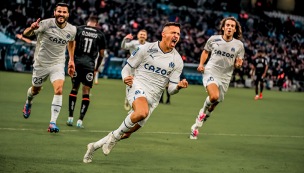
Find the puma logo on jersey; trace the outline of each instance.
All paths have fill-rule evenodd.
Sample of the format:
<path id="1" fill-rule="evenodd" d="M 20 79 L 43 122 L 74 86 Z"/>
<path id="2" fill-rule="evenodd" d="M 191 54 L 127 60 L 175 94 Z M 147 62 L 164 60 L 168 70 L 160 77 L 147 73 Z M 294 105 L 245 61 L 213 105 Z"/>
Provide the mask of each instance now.
<path id="1" fill-rule="evenodd" d="M 168 71 L 159 67 L 155 67 L 154 65 L 149 65 L 147 62 L 144 66 L 144 68 L 150 71 L 150 70 L 154 72 L 155 73 L 157 73 L 163 75 L 170 75 L 171 73 L 171 71 L 166 72 Z"/>
<path id="2" fill-rule="evenodd" d="M 150 55 L 152 58 L 154 61 L 154 57 L 151 55 Z"/>
<path id="3" fill-rule="evenodd" d="M 219 55 L 228 57 L 233 58 L 234 56 L 234 54 L 231 54 L 227 52 L 218 50 L 213 51 L 216 52 L 214 53 Z"/>
<path id="4" fill-rule="evenodd" d="M 58 38 L 56 38 L 50 37 L 49 40 L 56 43 L 61 44 L 67 44 L 68 42 L 68 41 Z"/>

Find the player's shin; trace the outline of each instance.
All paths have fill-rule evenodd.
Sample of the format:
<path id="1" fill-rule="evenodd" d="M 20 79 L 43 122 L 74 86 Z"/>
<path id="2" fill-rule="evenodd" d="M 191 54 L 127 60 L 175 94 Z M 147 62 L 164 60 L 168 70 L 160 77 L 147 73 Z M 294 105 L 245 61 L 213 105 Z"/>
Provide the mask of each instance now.
<path id="1" fill-rule="evenodd" d="M 127 132 L 133 127 L 134 127 L 136 123 L 134 123 L 131 121 L 131 117 L 132 113 L 130 113 L 122 123 L 118 129 L 113 132 L 115 133 L 113 133 L 115 138 L 118 139 L 120 139 L 123 134 Z"/>
<path id="2" fill-rule="evenodd" d="M 33 102 L 34 101 L 32 101 L 37 94 L 34 95 L 32 92 L 32 87 L 30 87 L 27 92 L 27 103 L 31 105 Z"/>
<path id="3" fill-rule="evenodd" d="M 106 142 L 108 139 L 109 135 L 106 136 L 98 141 L 94 143 L 94 148 L 97 149 L 101 148 Z"/>
<path id="4" fill-rule="evenodd" d="M 77 126 L 78 124 L 82 125 L 82 122 L 85 115 L 89 106 L 90 101 L 89 96 L 90 95 L 83 95 L 82 103 L 81 107 L 79 121 L 78 119 Z"/>
<path id="5" fill-rule="evenodd" d="M 263 91 L 264 83 L 262 82 L 260 82 L 260 93 L 264 92 Z"/>
<path id="6" fill-rule="evenodd" d="M 51 112 L 52 116 L 51 114 L 51 122 L 57 123 L 56 122 L 56 121 L 60 112 L 62 104 L 62 95 L 54 95 L 53 102 L 52 100 Z"/>
<path id="7" fill-rule="evenodd" d="M 69 119 L 73 119 L 73 114 L 77 98 L 77 93 L 79 92 L 72 90 L 69 96 Z"/>
<path id="8" fill-rule="evenodd" d="M 205 115 L 207 112 L 207 111 L 213 103 L 210 101 L 209 96 L 208 96 L 205 101 L 204 105 L 202 109 L 204 109 L 202 111 Z"/>
<path id="9" fill-rule="evenodd" d="M 98 79 L 99 73 L 100 72 L 96 71 L 95 78 L 95 84 L 99 83 L 98 82 Z"/>

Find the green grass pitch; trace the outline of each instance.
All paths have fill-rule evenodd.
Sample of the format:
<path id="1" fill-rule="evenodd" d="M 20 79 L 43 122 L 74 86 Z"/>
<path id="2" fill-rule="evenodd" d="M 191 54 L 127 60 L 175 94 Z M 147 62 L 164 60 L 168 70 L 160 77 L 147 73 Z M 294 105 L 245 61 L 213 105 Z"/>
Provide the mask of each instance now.
<path id="1" fill-rule="evenodd" d="M 79 116 L 81 100 L 81 91 L 79 91 L 75 112 L 74 126 L 70 127 L 65 124 L 68 117 L 68 98 L 71 88 L 70 76 L 66 78 L 63 90 L 63 105 L 57 122 L 60 132 L 56 134 L 47 132 L 50 118 L 53 95 L 53 88 L 49 81 L 45 82 L 40 93 L 34 100 L 31 116 L 27 119 L 23 118 L 22 111 L 26 98 L 26 93 L 31 84 L 31 74 L 0 72 L 0 173 L 17 172 L 39 173 L 44 172 L 135 172 L 176 172 L 235 173 L 239 172 L 268 173 L 283 173 L 304 172 L 304 93 L 265 91 L 263 100 L 254 100 L 254 90 L 250 89 L 230 88 L 223 103 L 219 104 L 214 112 L 201 128 L 197 140 L 189 140 L 190 129 L 207 95 L 203 86 L 192 85 L 171 97 L 171 105 L 162 104 L 158 106 L 144 127 L 132 135 L 130 139 L 120 141 L 109 156 L 104 156 L 101 149 L 94 153 L 93 163 L 86 164 L 82 162 L 86 149 L 87 144 L 100 139 L 119 126 L 127 115 L 123 107 L 125 92 L 125 86 L 121 80 L 103 79 L 91 90 L 90 105 L 84 121 L 84 129 L 76 129 L 75 124 Z"/>

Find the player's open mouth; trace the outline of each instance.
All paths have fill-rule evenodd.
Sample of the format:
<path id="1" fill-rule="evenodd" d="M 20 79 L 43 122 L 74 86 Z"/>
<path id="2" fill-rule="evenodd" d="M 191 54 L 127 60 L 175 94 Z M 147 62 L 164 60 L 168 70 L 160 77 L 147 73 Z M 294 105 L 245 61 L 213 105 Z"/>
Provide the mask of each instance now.
<path id="1" fill-rule="evenodd" d="M 171 46 L 174 47 L 175 47 L 176 43 L 177 43 L 177 39 L 173 39 L 171 43 Z"/>

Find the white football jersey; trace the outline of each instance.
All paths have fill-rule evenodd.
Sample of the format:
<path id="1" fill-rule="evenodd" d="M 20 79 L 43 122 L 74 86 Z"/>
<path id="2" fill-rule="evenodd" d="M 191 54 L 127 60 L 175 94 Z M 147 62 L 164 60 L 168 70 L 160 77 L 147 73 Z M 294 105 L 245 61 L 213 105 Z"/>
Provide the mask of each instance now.
<path id="1" fill-rule="evenodd" d="M 135 69 L 135 75 L 133 83 L 140 86 L 144 91 L 157 101 L 159 100 L 168 82 L 175 83 L 177 84 L 180 80 L 180 75 L 183 69 L 183 61 L 179 53 L 173 48 L 172 51 L 165 53 L 161 50 L 159 46 L 159 42 L 155 42 L 153 43 L 147 44 L 137 48 L 130 57 L 127 62 L 130 67 Z"/>
<path id="2" fill-rule="evenodd" d="M 51 18 L 49 19 L 43 20 L 39 22 L 39 26 L 41 26 L 36 30 L 34 32 L 37 36 L 38 34 L 34 58 L 35 58 L 35 63 L 37 63 L 41 66 L 43 66 L 53 64 L 64 64 L 65 62 L 65 55 L 67 43 L 74 40 L 76 33 L 76 27 L 68 23 L 67 23 L 65 27 L 63 28 L 58 27 L 55 21 L 55 18 Z"/>
<path id="3" fill-rule="evenodd" d="M 207 51 L 211 53 L 211 55 L 210 59 L 205 67 L 205 69 L 204 73 L 212 74 L 212 75 L 217 77 L 229 83 L 234 69 L 234 65 L 236 58 L 244 59 L 244 47 L 242 42 L 241 41 L 234 38 L 230 41 L 228 42 L 223 39 L 222 35 L 214 35 L 209 38 L 204 48 Z"/>
<path id="4" fill-rule="evenodd" d="M 127 43 L 124 43 L 122 46 L 122 48 L 130 51 L 130 53 L 133 53 L 136 49 L 138 47 L 146 44 L 150 42 L 145 41 L 145 44 L 140 44 L 138 40 L 133 40 Z M 126 41 L 125 39 L 124 41 Z"/>

